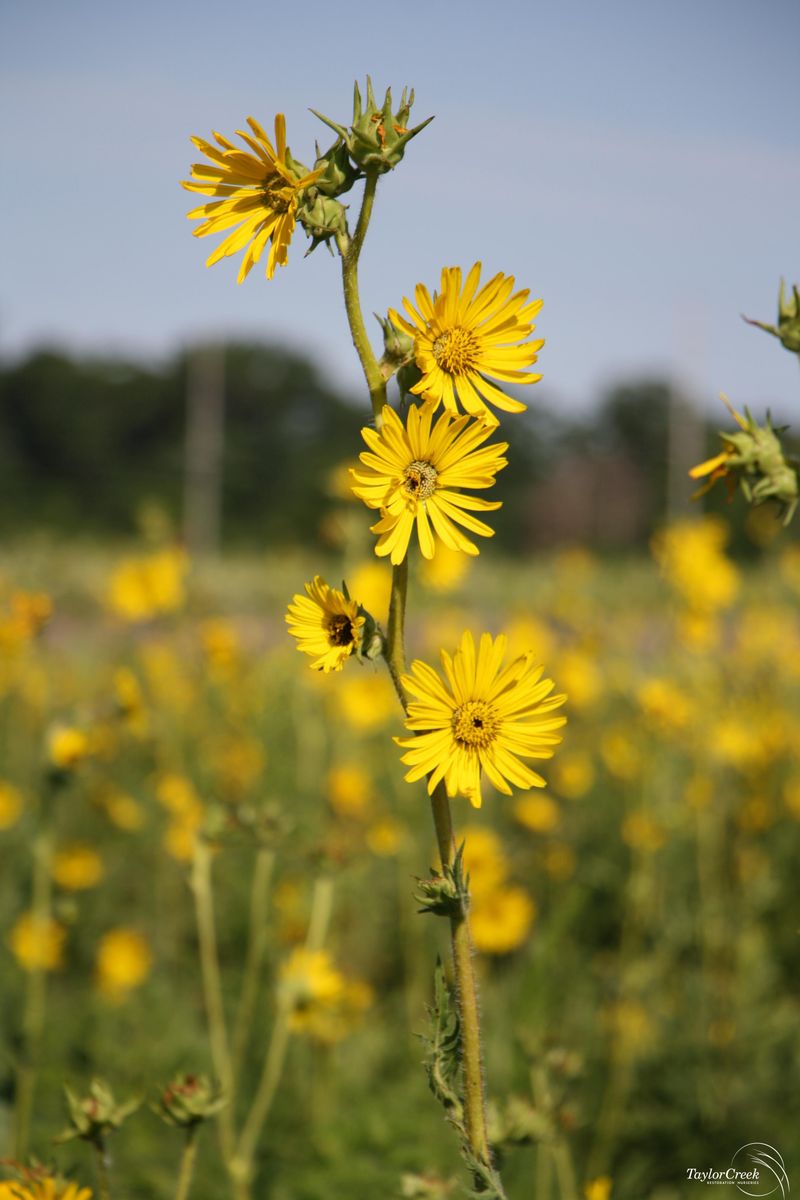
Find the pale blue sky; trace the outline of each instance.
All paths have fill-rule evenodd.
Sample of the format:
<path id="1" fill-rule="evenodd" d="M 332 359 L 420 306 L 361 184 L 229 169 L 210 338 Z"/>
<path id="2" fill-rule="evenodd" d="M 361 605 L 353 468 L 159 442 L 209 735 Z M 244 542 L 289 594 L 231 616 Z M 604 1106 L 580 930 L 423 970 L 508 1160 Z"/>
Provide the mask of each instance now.
<path id="1" fill-rule="evenodd" d="M 213 239 L 194 240 L 184 215 L 191 198 L 177 186 L 196 157 L 187 135 L 232 132 L 250 113 L 270 127 L 274 111 L 285 111 L 292 152 L 309 163 L 315 136 L 327 137 L 307 106 L 347 119 L 353 79 L 371 73 L 378 87 L 415 85 L 417 121 L 434 112 L 437 120 L 410 146 L 404 165 L 383 181 L 361 271 L 365 309 L 384 311 L 420 280 L 435 285 L 441 266 L 483 261 L 488 272 L 507 271 L 546 300 L 538 328 L 547 341 L 540 360 L 549 397 L 569 407 L 583 406 L 610 380 L 649 371 L 671 371 L 710 406 L 721 389 L 737 404 L 792 406 L 800 398 L 797 362 L 770 339 L 744 326 L 739 312 L 773 320 L 779 276 L 800 280 L 800 253 L 797 61 L 800 48 L 800 4 L 795 0 L 703 0 L 448 4 L 435 0 L 353 5 L 310 0 L 289 6 L 249 0 L 121 3 L 116 0 L 5 0 L 0 33 L 5 194 L 0 302 L 0 348 L 7 355 L 48 339 L 90 350 L 121 349 L 158 355 L 205 334 L 261 334 L 314 350 L 340 387 L 359 386 L 339 300 L 337 264 L 321 249 L 304 262 L 305 237 L 298 231 L 288 267 L 268 283 L 257 270 L 237 289 L 233 259 L 205 270 Z"/>

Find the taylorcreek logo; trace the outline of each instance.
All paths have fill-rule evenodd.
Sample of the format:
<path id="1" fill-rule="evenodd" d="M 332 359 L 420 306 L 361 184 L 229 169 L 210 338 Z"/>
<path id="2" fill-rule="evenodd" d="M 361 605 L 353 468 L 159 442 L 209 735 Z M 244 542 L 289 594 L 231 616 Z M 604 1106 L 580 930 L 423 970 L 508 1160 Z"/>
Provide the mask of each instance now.
<path id="1" fill-rule="evenodd" d="M 746 1196 L 762 1198 L 779 1192 L 782 1200 L 788 1200 L 790 1185 L 782 1156 L 774 1147 L 762 1142 L 752 1142 L 740 1147 L 733 1156 L 730 1167 L 718 1169 L 713 1168 L 699 1169 L 695 1167 L 686 1168 L 688 1181 L 719 1185 L 733 1185 Z"/>

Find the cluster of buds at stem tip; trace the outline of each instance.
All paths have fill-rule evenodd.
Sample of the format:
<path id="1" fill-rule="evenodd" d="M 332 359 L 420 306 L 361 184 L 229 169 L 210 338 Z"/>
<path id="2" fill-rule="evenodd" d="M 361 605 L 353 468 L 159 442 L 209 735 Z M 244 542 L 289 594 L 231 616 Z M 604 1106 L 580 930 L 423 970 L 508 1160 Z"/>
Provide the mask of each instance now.
<path id="1" fill-rule="evenodd" d="M 394 112 L 391 89 L 387 89 L 383 103 L 379 107 L 374 94 L 371 79 L 367 76 L 366 101 L 364 105 L 359 85 L 355 83 L 352 124 L 347 127 L 312 109 L 313 114 L 336 132 L 352 162 L 359 171 L 382 174 L 394 169 L 403 157 L 406 145 L 434 118 L 428 118 L 412 129 L 407 127 L 415 92 L 403 90 L 399 108 Z"/>
<path id="2" fill-rule="evenodd" d="M 163 1091 L 153 1109 L 167 1124 L 186 1129 L 194 1127 L 218 1113 L 227 1101 L 220 1088 L 204 1075 L 185 1074 L 176 1077 Z"/>
<path id="3" fill-rule="evenodd" d="M 785 292 L 785 283 L 781 278 L 778 301 L 778 319 L 777 326 L 762 322 L 751 318 L 743 317 L 746 322 L 759 328 L 778 338 L 787 350 L 800 355 L 800 292 L 797 285 L 793 285 L 791 293 L 787 296 Z"/>
<path id="4" fill-rule="evenodd" d="M 117 1104 L 111 1089 L 103 1080 L 96 1079 L 91 1082 L 88 1095 L 83 1097 L 76 1096 L 69 1087 L 65 1087 L 71 1125 L 54 1139 L 58 1144 L 74 1139 L 81 1139 L 96 1145 L 102 1145 L 108 1133 L 115 1132 L 140 1105 L 141 1101 L 139 1097 Z"/>
<path id="5" fill-rule="evenodd" d="M 787 427 L 773 428 L 769 412 L 764 426 L 759 426 L 746 407 L 743 416 L 736 412 L 723 395 L 725 402 L 739 427 L 739 432 L 721 432 L 723 450 L 713 458 L 692 468 L 689 473 L 692 478 L 698 479 L 707 476 L 706 482 L 694 496 L 704 495 L 718 479 L 725 478 L 731 496 L 738 482 L 748 502 L 758 505 L 770 499 L 778 503 L 786 525 L 791 520 L 800 498 L 798 486 L 797 464 L 785 456 L 780 437 Z"/>

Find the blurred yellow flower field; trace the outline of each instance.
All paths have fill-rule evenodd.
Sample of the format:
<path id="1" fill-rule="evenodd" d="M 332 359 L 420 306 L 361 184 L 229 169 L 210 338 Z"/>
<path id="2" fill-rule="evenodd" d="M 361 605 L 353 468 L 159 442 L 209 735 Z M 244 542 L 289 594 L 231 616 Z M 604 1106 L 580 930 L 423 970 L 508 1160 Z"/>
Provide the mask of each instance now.
<path id="1" fill-rule="evenodd" d="M 0 949 L 7 1081 L 30 981 L 46 973 L 50 1007 L 30 1145 L 71 1178 L 87 1177 L 81 1150 L 51 1147 L 63 1123 L 62 1080 L 79 1090 L 100 1075 L 123 1094 L 152 1094 L 178 1071 L 212 1074 L 193 912 L 199 870 L 214 871 L 222 1001 L 233 1021 L 238 1003 L 249 1008 L 239 1055 L 242 1087 L 257 1088 L 259 1063 L 275 1021 L 285 1024 L 281 1083 L 259 1151 L 295 1196 L 322 1198 L 344 1187 L 355 1154 L 373 1193 L 392 1194 L 403 1172 L 425 1168 L 444 1179 L 456 1169 L 446 1130 L 433 1121 L 413 1033 L 424 1027 L 435 922 L 410 922 L 407 887 L 435 861 L 424 790 L 398 778 L 394 739 L 405 731 L 391 686 L 370 662 L 346 661 L 341 679 L 300 670 L 277 603 L 297 586 L 296 568 L 269 563 L 270 613 L 261 608 L 263 561 L 242 560 L 233 592 L 225 572 L 184 562 L 181 609 L 165 605 L 138 621 L 100 589 L 81 594 L 31 568 L 22 547 L 2 558 L 6 595 L 36 597 L 37 618 L 18 625 L 2 673 L 3 780 L 0 784 Z M 468 589 L 476 630 L 508 635 L 510 653 L 541 656 L 569 697 L 563 749 L 541 768 L 548 786 L 502 796 L 484 778 L 481 810 L 456 796 L 453 815 L 472 894 L 471 913 L 497 1127 L 509 1188 L 524 1186 L 549 1127 L 561 1129 L 586 1196 L 651 1195 L 647 1164 L 676 1155 L 723 1154 L 732 1136 L 753 1137 L 753 1111 L 777 1145 L 793 1146 L 793 1122 L 784 1102 L 785 1068 L 800 1017 L 792 960 L 797 915 L 794 880 L 800 825 L 800 637 L 793 547 L 748 570 L 728 558 L 720 524 L 699 519 L 658 536 L 653 559 L 607 564 L 584 552 L 514 566 L 499 559 L 482 582 L 449 568 L 408 631 L 410 658 L 456 625 Z M 115 1151 L 136 1194 L 151 1194 L 177 1157 L 168 1131 L 142 1108 L 116 1136 Z M 197 1196 L 210 1198 L 227 1186 L 209 1138 L 201 1142 Z M 253 953 L 268 965 L 267 979 L 249 997 L 238 988 Z M 118 578 L 122 558 L 103 553 L 91 577 Z M 47 880 L 36 872 L 44 818 L 50 831 Z M 524 1104 L 536 1115 L 524 1136 L 512 1132 Z M 264 904 L 247 942 L 254 882 Z M 50 893 L 45 920 L 35 916 L 38 885 Z M 7 1099 L 0 1099 L 0 1128 L 13 1125 Z"/>

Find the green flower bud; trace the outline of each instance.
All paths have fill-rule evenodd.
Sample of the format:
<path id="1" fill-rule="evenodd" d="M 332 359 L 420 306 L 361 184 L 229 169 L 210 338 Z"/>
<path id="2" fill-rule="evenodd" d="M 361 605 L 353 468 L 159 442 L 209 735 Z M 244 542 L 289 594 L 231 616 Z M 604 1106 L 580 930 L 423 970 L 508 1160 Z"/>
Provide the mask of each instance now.
<path id="1" fill-rule="evenodd" d="M 190 1128 L 216 1114 L 227 1102 L 219 1087 L 211 1082 L 205 1075 L 186 1074 L 178 1076 L 165 1088 L 153 1110 L 168 1124 L 183 1128 Z"/>
<path id="2" fill-rule="evenodd" d="M 748 502 L 757 505 L 771 499 L 781 507 L 785 525 L 791 520 L 800 498 L 796 462 L 786 459 L 780 437 L 786 428 L 774 429 L 768 412 L 765 425 L 760 427 L 746 407 L 743 416 L 734 410 L 723 395 L 723 399 L 739 427 L 739 432 L 722 432 L 723 452 L 694 468 L 689 473 L 694 479 L 709 475 L 709 481 L 695 495 L 700 495 L 709 489 L 718 478 L 726 478 L 733 491 L 738 481 Z"/>
<path id="3" fill-rule="evenodd" d="M 317 158 L 314 165 L 315 169 L 324 168 L 323 173 L 315 182 L 314 187 L 325 196 L 334 198 L 349 191 L 357 180 L 361 177 L 359 172 L 352 164 L 345 141 L 340 136 L 327 152 L 321 155 L 317 145 Z"/>
<path id="4" fill-rule="evenodd" d="M 129 1115 L 140 1106 L 141 1098 L 134 1098 L 117 1105 L 110 1087 L 102 1080 L 96 1079 L 91 1082 L 88 1095 L 84 1097 L 76 1096 L 69 1087 L 65 1087 L 71 1125 L 55 1138 L 56 1142 L 62 1143 L 77 1138 L 96 1144 L 101 1144 L 107 1134 L 118 1129 Z"/>
<path id="5" fill-rule="evenodd" d="M 464 913 L 469 903 L 468 878 L 464 873 L 463 854 L 465 843 L 462 842 L 455 855 L 451 864 L 443 866 L 443 873 L 433 870 L 429 879 L 417 879 L 418 889 L 414 897 L 421 905 L 419 912 L 452 917 Z"/>
<path id="6" fill-rule="evenodd" d="M 381 363 L 383 374 L 388 378 L 406 363 L 413 362 L 414 346 L 414 339 L 393 324 L 389 318 L 383 318 L 376 313 L 375 317 L 382 329 L 384 348 L 384 353 Z"/>
<path id="7" fill-rule="evenodd" d="M 314 251 L 320 244 L 328 242 L 338 234 L 347 232 L 346 207 L 336 200 L 317 193 L 315 188 L 311 187 L 304 194 L 304 198 L 297 211 L 297 218 L 312 241 L 308 254 Z"/>
<path id="8" fill-rule="evenodd" d="M 383 105 L 378 107 L 370 77 L 367 77 L 366 105 L 364 105 L 358 83 L 354 87 L 353 122 L 348 128 L 312 109 L 313 114 L 335 131 L 346 147 L 350 158 L 361 171 L 374 171 L 381 174 L 393 169 L 402 159 L 406 146 L 433 118 L 429 118 L 412 129 L 407 128 L 407 124 L 414 98 L 414 91 L 403 90 L 400 106 L 397 111 L 393 112 L 391 89 L 387 89 Z"/>
<path id="9" fill-rule="evenodd" d="M 746 317 L 742 318 L 748 323 L 752 324 L 778 338 L 786 349 L 794 353 L 800 354 L 800 292 L 797 285 L 793 286 L 791 294 L 786 297 L 784 280 L 781 279 L 779 292 L 778 307 L 778 327 Z"/>

